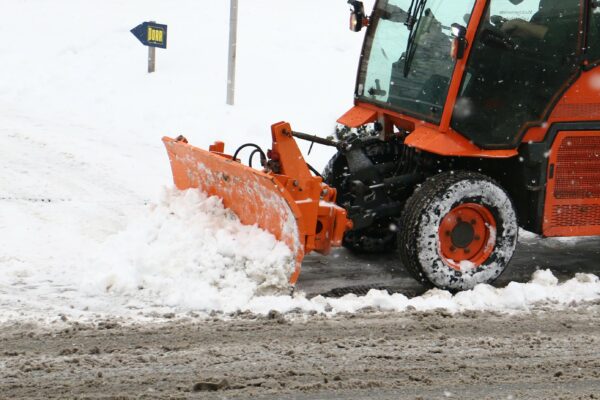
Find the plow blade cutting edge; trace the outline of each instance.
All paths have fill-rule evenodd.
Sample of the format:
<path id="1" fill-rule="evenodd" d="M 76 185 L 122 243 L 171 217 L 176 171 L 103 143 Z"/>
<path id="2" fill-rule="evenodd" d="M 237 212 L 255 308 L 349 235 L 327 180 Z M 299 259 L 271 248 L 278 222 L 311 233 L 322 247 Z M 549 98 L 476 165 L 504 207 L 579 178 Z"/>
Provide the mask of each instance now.
<path id="1" fill-rule="evenodd" d="M 163 138 L 169 157 L 176 187 L 181 190 L 197 188 L 212 196 L 221 198 L 224 206 L 234 212 L 243 224 L 257 226 L 273 235 L 288 246 L 294 256 L 294 264 L 289 283 L 296 284 L 304 255 L 314 250 L 326 255 L 333 246 L 340 246 L 345 231 L 353 226 L 346 216 L 346 211 L 335 204 L 336 191 L 323 183 L 322 178 L 312 175 L 291 133 L 290 125 L 282 122 L 272 126 L 272 148 L 269 154 L 270 159 L 265 170 L 260 171 L 243 165 L 231 156 L 224 154 L 224 144 L 218 141 L 207 151 L 189 145 L 185 138 Z"/>

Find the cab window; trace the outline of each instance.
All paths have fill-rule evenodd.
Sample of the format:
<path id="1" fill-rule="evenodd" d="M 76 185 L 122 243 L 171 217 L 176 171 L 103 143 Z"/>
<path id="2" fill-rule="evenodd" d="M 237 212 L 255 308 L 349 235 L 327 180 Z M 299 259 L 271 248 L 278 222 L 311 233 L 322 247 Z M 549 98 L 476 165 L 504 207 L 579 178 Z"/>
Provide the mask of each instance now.
<path id="1" fill-rule="evenodd" d="M 582 11 L 581 0 L 491 0 L 486 15 L 479 28 L 453 114 L 452 127 L 483 148 L 512 148 L 517 144 L 528 123 L 541 121 L 554 98 L 579 68 L 580 26 Z"/>
<path id="2" fill-rule="evenodd" d="M 600 5 L 593 5 L 590 10 L 589 21 L 589 29 L 588 40 L 587 57 L 589 61 L 596 64 L 600 62 Z M 597 2 L 592 1 L 592 5 Z"/>

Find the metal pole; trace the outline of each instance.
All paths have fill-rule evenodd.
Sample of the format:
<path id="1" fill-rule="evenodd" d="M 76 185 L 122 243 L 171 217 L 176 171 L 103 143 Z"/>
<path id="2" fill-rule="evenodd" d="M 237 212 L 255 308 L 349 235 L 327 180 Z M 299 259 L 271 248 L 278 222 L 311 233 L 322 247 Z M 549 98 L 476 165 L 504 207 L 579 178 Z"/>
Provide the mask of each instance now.
<path id="1" fill-rule="evenodd" d="M 155 72 L 156 51 L 155 47 L 148 47 L 148 73 L 152 73 Z"/>
<path id="2" fill-rule="evenodd" d="M 148 73 L 151 73 L 155 72 L 156 56 L 156 48 L 149 45 L 148 50 Z M 149 22 L 153 23 L 156 21 L 151 21 Z"/>
<path id="3" fill-rule="evenodd" d="M 235 91 L 235 78 L 236 68 L 237 46 L 237 34 L 238 12 L 238 0 L 230 0 L 230 21 L 229 44 L 228 72 L 227 93 L 227 105 L 234 105 Z"/>

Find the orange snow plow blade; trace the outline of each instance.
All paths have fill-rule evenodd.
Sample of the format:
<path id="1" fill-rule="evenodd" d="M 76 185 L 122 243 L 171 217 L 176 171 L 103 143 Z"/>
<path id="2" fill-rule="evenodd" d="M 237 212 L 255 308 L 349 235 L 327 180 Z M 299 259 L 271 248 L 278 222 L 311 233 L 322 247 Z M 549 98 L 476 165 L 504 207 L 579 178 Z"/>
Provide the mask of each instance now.
<path id="1" fill-rule="evenodd" d="M 269 232 L 289 247 L 295 257 L 295 268 L 290 278 L 290 284 L 296 284 L 304 255 L 314 250 L 324 254 L 328 253 L 332 246 L 340 246 L 344 232 L 352 226 L 346 215 L 346 211 L 335 204 L 336 191 L 324 184 L 321 178 L 311 174 L 292 135 L 290 125 L 283 122 L 272 126 L 273 147 L 269 154 L 270 159 L 265 170 L 261 171 L 243 165 L 231 156 L 224 154 L 224 144 L 218 141 L 207 151 L 189 145 L 185 138 L 163 138 L 170 160 L 175 184 L 181 190 L 198 188 L 210 195 L 220 197 L 225 207 L 233 211 L 244 225 L 255 225 Z"/>

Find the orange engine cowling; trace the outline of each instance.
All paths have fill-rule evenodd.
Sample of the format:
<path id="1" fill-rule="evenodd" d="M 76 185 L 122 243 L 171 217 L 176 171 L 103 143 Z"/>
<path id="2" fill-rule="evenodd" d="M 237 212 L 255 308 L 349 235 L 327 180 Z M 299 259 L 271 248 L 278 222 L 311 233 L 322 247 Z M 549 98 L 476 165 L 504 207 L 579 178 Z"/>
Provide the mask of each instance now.
<path id="1" fill-rule="evenodd" d="M 189 145 L 184 138 L 163 138 L 170 160 L 175 184 L 181 190 L 197 188 L 211 195 L 221 198 L 225 207 L 232 210 L 244 224 L 255 225 L 269 232 L 289 247 L 295 256 L 296 263 L 294 272 L 290 278 L 290 283 L 295 284 L 299 275 L 304 254 L 314 251 L 327 254 L 333 246 L 340 246 L 345 231 L 353 225 L 347 218 L 345 210 L 335 204 L 336 191 L 322 182 L 322 178 L 312 175 L 291 133 L 291 126 L 283 121 L 272 126 L 272 149 L 270 153 L 273 162 L 279 166 L 277 173 L 271 170 L 259 171 L 243 165 L 231 156 L 224 154 L 224 143 L 218 142 L 207 151 Z"/>

